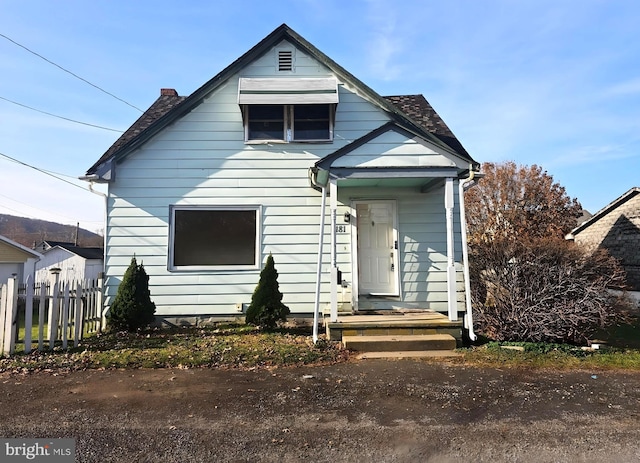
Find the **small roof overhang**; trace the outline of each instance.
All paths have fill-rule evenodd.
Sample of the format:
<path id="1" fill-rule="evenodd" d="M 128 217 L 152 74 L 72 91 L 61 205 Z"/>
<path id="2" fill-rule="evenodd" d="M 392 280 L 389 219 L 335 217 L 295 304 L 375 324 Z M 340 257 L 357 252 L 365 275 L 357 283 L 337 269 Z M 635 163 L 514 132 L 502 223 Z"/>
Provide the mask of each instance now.
<path id="1" fill-rule="evenodd" d="M 337 180 L 341 186 L 350 187 L 381 186 L 398 187 L 420 187 L 421 191 L 426 191 L 443 183 L 446 177 L 460 178 L 467 175 L 474 166 L 466 162 L 448 148 L 435 144 L 412 131 L 393 122 L 389 122 L 360 138 L 317 161 L 311 170 L 313 187 L 326 186 L 329 179 Z"/>
<path id="2" fill-rule="evenodd" d="M 337 79 L 333 77 L 327 78 L 240 78 L 238 89 L 238 104 L 338 104 L 338 86 Z"/>

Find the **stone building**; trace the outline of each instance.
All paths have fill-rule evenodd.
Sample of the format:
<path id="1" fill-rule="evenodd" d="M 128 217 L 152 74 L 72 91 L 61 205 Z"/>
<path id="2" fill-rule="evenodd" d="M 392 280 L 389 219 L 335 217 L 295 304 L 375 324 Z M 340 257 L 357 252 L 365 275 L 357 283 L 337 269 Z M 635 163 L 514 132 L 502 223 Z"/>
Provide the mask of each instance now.
<path id="1" fill-rule="evenodd" d="M 627 274 L 627 284 L 629 290 L 640 291 L 640 188 L 634 187 L 629 190 L 599 211 L 572 231 L 568 238 L 574 240 L 577 245 L 593 250 L 603 248 L 620 261 Z"/>

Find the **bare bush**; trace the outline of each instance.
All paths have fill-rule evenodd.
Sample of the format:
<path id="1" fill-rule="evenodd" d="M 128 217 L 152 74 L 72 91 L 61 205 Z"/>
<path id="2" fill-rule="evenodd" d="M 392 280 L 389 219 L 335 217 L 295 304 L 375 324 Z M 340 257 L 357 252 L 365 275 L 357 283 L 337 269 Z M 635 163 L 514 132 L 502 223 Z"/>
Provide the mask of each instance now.
<path id="1" fill-rule="evenodd" d="M 475 319 L 478 331 L 493 339 L 501 341 L 563 342 L 580 343 L 588 342 L 597 331 L 624 321 L 628 305 L 624 296 L 615 296 L 607 288 L 621 288 L 624 283 L 624 273 L 618 262 L 603 250 L 590 255 L 568 243 L 557 240 L 537 240 L 528 244 L 510 239 L 475 244 L 472 249 L 471 267 L 472 295 Z"/>
<path id="2" fill-rule="evenodd" d="M 479 179 L 477 185 L 465 192 L 466 212 L 470 244 L 483 243 L 503 239 L 513 239 L 522 240 L 555 238 L 563 241 L 565 235 L 574 228 L 582 209 L 580 203 L 567 195 L 565 188 L 555 181 L 551 175 L 537 165 L 528 166 L 518 165 L 513 162 L 487 163 L 482 164 L 483 177 Z"/>

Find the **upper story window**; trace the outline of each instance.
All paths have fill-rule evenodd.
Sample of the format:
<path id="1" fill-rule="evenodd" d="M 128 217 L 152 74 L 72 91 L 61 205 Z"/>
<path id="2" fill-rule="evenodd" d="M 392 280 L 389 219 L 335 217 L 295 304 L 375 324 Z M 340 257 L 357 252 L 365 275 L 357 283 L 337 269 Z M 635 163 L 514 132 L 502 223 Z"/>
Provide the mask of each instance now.
<path id="1" fill-rule="evenodd" d="M 245 107 L 245 140 L 285 140 L 285 114 L 283 105 L 252 105 Z"/>
<path id="2" fill-rule="evenodd" d="M 327 140 L 332 140 L 333 136 L 333 128 L 332 117 L 333 113 L 331 105 L 295 105 L 291 107 L 292 115 L 292 137 L 294 141 Z"/>
<path id="3" fill-rule="evenodd" d="M 298 105 L 248 105 L 244 106 L 245 134 L 245 141 L 252 141 L 269 140 L 287 142 L 324 142 L 333 140 L 333 105 L 325 104 L 302 104 Z"/>
<path id="4" fill-rule="evenodd" d="M 327 142 L 333 140 L 334 115 L 338 101 L 338 90 L 337 81 L 334 77 L 316 78 L 300 78 L 281 77 L 277 78 L 240 78 L 238 89 L 238 102 L 242 108 L 246 141 L 315 142 Z"/>

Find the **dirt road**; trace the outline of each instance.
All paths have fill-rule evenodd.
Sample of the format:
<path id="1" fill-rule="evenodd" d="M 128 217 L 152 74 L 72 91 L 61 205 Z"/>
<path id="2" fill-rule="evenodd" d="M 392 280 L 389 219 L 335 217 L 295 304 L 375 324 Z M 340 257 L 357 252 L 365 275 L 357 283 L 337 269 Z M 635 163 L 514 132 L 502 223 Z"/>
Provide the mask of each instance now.
<path id="1" fill-rule="evenodd" d="M 640 460 L 640 374 L 604 372 L 542 372 L 483 369 L 410 360 L 370 360 L 330 366 L 251 371 L 221 370 L 116 370 L 0 376 L 0 437 L 72 437 L 77 439 L 77 461 L 82 462 L 337 462 L 630 462 Z"/>

